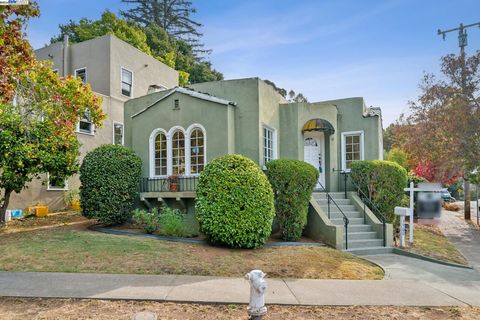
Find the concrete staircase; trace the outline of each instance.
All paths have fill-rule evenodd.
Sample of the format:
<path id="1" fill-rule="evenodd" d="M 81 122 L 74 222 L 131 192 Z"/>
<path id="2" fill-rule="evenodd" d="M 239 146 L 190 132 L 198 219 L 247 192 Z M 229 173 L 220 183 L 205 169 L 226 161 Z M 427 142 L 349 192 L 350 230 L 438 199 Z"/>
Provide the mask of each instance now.
<path id="1" fill-rule="evenodd" d="M 349 220 L 348 229 L 348 249 L 347 251 L 359 255 L 384 254 L 392 252 L 392 248 L 388 247 L 384 247 L 384 243 L 381 235 L 374 231 L 372 226 L 364 222 L 363 212 L 358 211 L 350 199 L 345 198 L 345 194 L 342 192 L 332 192 L 328 193 L 338 206 L 338 208 L 334 203 L 330 202 L 330 220 L 333 225 L 344 226 L 343 216 L 339 209 L 340 207 L 341 210 Z M 327 217 L 328 215 L 328 200 L 325 192 L 314 192 L 313 196 Z M 344 242 L 344 248 L 346 247 Z"/>

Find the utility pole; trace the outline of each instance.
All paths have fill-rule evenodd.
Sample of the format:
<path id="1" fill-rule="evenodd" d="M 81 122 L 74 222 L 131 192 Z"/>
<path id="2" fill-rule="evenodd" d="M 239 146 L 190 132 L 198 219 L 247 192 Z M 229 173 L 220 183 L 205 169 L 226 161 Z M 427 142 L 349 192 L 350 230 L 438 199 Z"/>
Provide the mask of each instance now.
<path id="1" fill-rule="evenodd" d="M 467 25 L 460 24 L 459 27 L 454 28 L 442 31 L 443 30 L 438 29 L 437 33 L 443 37 L 444 41 L 446 37 L 446 34 L 451 32 L 458 31 L 458 40 L 460 51 L 460 55 L 462 66 L 462 91 L 466 91 L 466 77 L 465 54 L 465 48 L 468 44 L 467 29 L 473 27 L 480 27 L 480 22 Z M 470 192 L 470 183 L 468 180 L 468 173 L 464 173 L 464 216 L 465 220 L 471 220 L 471 206 L 470 199 L 471 201 Z"/>

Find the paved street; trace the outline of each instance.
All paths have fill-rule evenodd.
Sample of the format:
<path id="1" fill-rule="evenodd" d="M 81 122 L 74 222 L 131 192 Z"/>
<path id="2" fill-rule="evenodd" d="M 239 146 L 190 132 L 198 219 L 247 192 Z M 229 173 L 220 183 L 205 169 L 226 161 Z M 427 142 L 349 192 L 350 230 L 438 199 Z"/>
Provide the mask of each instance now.
<path id="1" fill-rule="evenodd" d="M 247 303 L 249 295 L 249 286 L 247 281 L 242 278 L 223 278 L 192 276 L 112 275 L 101 274 L 35 273 L 3 272 L 0 275 L 0 296 L 23 297 L 76 298 L 150 300 L 185 302 L 234 303 Z M 274 304 L 301 305 L 383 305 L 406 306 L 462 306 L 471 305 L 480 306 L 480 281 L 447 281 L 392 280 L 376 281 L 335 280 L 310 280 L 268 279 L 267 303 Z"/>

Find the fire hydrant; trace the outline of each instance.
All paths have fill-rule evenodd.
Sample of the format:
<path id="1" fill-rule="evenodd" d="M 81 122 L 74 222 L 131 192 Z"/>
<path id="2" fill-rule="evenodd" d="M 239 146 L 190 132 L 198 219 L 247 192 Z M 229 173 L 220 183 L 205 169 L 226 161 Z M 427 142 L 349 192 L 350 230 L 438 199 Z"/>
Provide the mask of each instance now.
<path id="1" fill-rule="evenodd" d="M 250 320 L 261 320 L 267 312 L 267 308 L 265 305 L 265 293 L 267 288 L 267 284 L 264 278 L 267 275 L 260 270 L 253 270 L 245 275 L 245 279 L 250 282 L 250 301 L 247 310 Z"/>

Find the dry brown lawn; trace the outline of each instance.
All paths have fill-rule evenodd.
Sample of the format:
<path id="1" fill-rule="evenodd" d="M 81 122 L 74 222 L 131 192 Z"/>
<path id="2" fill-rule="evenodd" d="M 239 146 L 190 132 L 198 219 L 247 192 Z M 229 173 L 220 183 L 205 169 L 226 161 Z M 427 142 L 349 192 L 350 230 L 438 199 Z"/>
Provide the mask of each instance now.
<path id="1" fill-rule="evenodd" d="M 414 228 L 415 237 L 413 246 L 405 248 L 412 252 L 430 257 L 448 262 L 459 263 L 457 264 L 468 265 L 468 263 L 464 256 L 463 256 L 441 231 L 437 226 L 431 225 L 419 225 L 415 224 L 415 230 Z"/>
<path id="2" fill-rule="evenodd" d="M 40 222 L 31 221 L 15 222 L 12 229 L 8 226 L 0 235 L 0 270 L 9 271 L 78 272 L 140 274 L 171 274 L 240 277 L 250 270 L 258 268 L 268 273 L 270 277 L 329 279 L 383 279 L 383 272 L 378 266 L 349 254 L 325 247 L 311 246 L 297 246 L 265 248 L 254 250 L 234 250 L 206 245 L 177 243 L 144 238 L 103 234 L 88 230 L 87 226 L 91 223 L 76 215 L 69 215 L 64 222 L 59 222 L 60 217 L 52 217 L 52 225 L 48 226 L 48 218 Z"/>
<path id="3" fill-rule="evenodd" d="M 80 300 L 26 299 L 14 298 L 2 298 L 0 302 L 0 318 L 16 320 L 33 319 L 55 319 L 70 320 L 91 319 L 114 320 L 130 320 L 135 313 L 149 311 L 157 314 L 159 320 L 190 320 L 206 319 L 211 320 L 220 319 L 224 320 L 247 319 L 245 305 L 209 305 L 130 301 Z M 299 307 L 268 305 L 268 315 L 263 319 L 268 320 L 282 320 L 291 319 L 302 320 L 325 319 L 358 319 L 375 320 L 394 319 L 398 320 L 409 319 L 433 319 L 437 320 L 452 319 L 480 319 L 480 308 L 452 308 L 446 307 L 440 308 L 410 307 L 384 307 L 362 306 L 340 307 Z"/>

